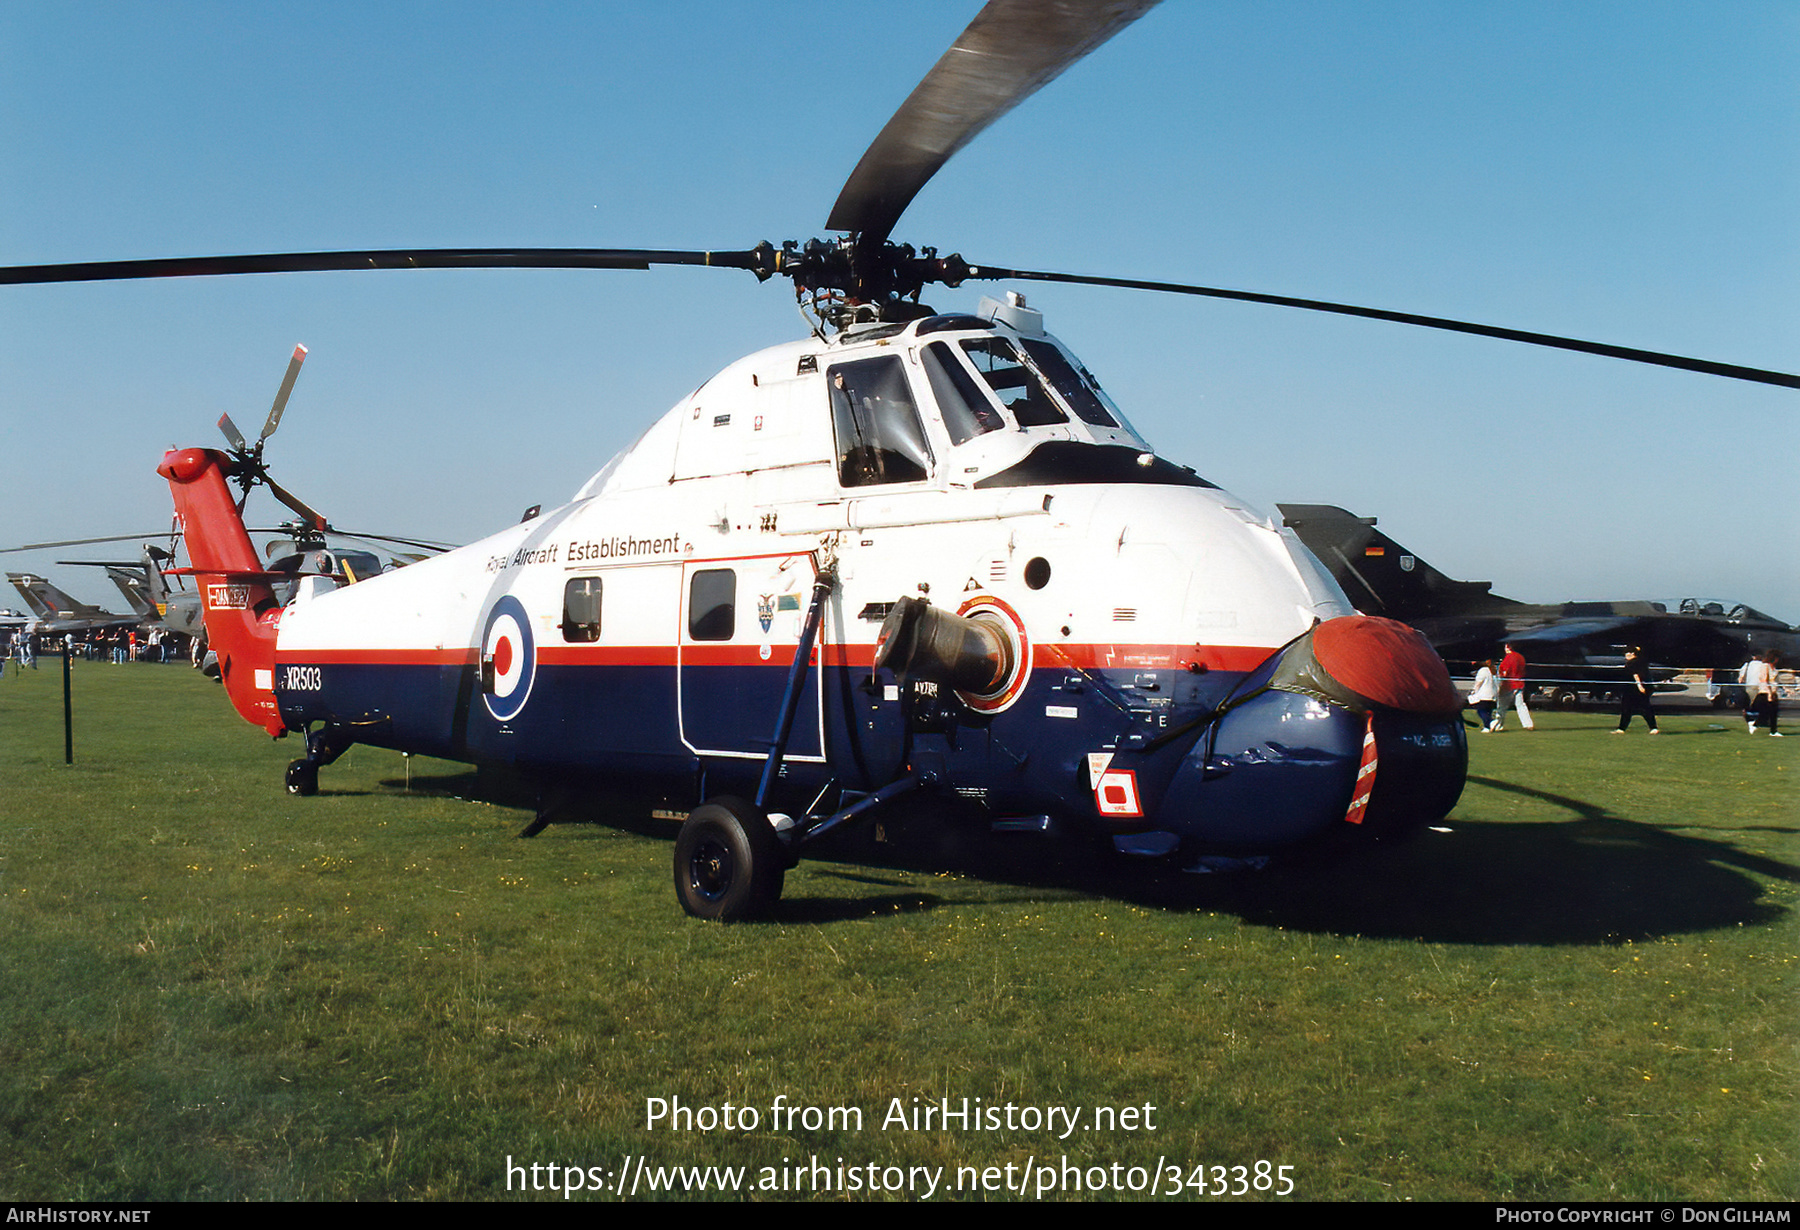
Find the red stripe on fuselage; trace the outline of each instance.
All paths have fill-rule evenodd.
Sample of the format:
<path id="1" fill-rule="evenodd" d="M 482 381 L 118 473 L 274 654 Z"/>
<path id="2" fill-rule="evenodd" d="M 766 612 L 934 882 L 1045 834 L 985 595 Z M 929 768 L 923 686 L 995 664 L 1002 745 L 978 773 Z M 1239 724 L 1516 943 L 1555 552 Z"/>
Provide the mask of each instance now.
<path id="1" fill-rule="evenodd" d="M 1039 641 L 1035 646 L 1037 666 L 1060 665 L 1078 669 L 1188 670 L 1198 668 L 1243 672 L 1254 669 L 1268 659 L 1275 649 L 1270 647 L 1244 646 L 1211 646 L 1188 644 L 1093 643 L 1078 644 Z"/>
<path id="2" fill-rule="evenodd" d="M 460 666 L 476 663 L 479 655 L 475 647 L 459 647 L 447 649 L 361 649 L 329 648 L 292 650 L 276 649 L 276 664 L 335 665 L 358 665 Z"/>
<path id="3" fill-rule="evenodd" d="M 1196 667 L 1237 672 L 1249 671 L 1260 665 L 1275 651 L 1271 648 L 1243 646 L 1039 643 L 1035 648 L 1037 667 L 1098 670 L 1188 670 Z M 442 649 L 277 649 L 277 664 L 354 665 L 465 666 L 476 663 L 479 656 L 474 646 Z M 552 644 L 538 647 L 537 663 L 554 666 L 676 666 L 678 650 L 672 645 Z M 791 665 L 795 645 L 772 644 L 769 658 L 762 657 L 761 646 L 740 644 L 683 645 L 679 649 L 679 664 L 692 666 Z M 871 668 L 874 644 L 835 644 L 822 645 L 819 657 L 827 667 Z"/>

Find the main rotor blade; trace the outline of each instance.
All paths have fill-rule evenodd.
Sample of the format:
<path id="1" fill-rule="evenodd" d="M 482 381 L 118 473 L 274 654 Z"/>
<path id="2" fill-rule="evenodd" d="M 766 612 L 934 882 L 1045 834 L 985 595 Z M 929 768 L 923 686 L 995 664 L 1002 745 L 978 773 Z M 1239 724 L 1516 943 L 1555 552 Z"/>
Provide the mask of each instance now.
<path id="1" fill-rule="evenodd" d="M 980 266 L 971 268 L 970 278 L 1030 280 L 1111 287 L 1192 295 L 1321 311 L 1477 335 L 1791 388 L 1800 388 L 1799 375 L 1566 337 L 1403 312 L 1255 292 L 1164 282 Z"/>
<path id="2" fill-rule="evenodd" d="M 70 546 L 123 541 L 139 541 L 163 537 L 170 532 L 166 530 L 158 530 L 145 534 L 130 534 L 26 544 L 14 547 L 0 548 L 0 554 L 21 552 Z"/>
<path id="3" fill-rule="evenodd" d="M 278 500 L 305 520 L 313 530 L 322 532 L 329 531 L 330 525 L 324 517 L 277 483 L 264 472 L 260 475 L 262 480 Z"/>
<path id="4" fill-rule="evenodd" d="M 337 537 L 387 544 L 396 544 L 411 547 L 436 554 L 455 549 L 452 544 L 413 539 L 390 535 L 355 532 L 334 529 L 330 532 Z"/>
<path id="5" fill-rule="evenodd" d="M 984 129 L 1152 7 L 1157 0 L 990 0 L 892 117 L 863 156 L 841 192 L 827 222 L 828 229 L 856 232 L 864 246 L 880 246 L 917 193 L 945 162 Z"/>
<path id="6" fill-rule="evenodd" d="M 757 271 L 760 251 L 723 252 L 667 250 L 546 248 L 397 249 L 233 255 L 0 267 L 0 285 L 269 273 L 426 268 L 583 268 L 646 270 L 653 265 L 719 266 Z"/>
<path id="7" fill-rule="evenodd" d="M 385 543 L 394 543 L 438 553 L 456 549 L 454 544 L 387 535 L 342 530 L 331 526 L 317 532 L 332 538 L 364 540 Z M 250 534 L 267 534 L 292 539 L 299 533 L 307 532 L 294 525 L 273 527 L 247 527 L 246 532 Z"/>
<path id="8" fill-rule="evenodd" d="M 296 346 L 270 412 L 259 437 L 259 443 L 272 435 L 277 428 L 298 375 L 302 364 L 308 353 L 304 344 Z"/>

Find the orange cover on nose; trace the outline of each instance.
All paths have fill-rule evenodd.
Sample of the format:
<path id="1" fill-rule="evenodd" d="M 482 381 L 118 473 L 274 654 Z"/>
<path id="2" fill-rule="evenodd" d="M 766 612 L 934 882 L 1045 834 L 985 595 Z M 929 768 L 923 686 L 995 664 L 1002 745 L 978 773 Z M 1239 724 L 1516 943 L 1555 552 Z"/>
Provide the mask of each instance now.
<path id="1" fill-rule="evenodd" d="M 1460 711 L 1463 703 L 1441 658 L 1418 630 L 1397 621 L 1371 616 L 1344 616 L 1321 624 L 1313 631 L 1313 651 L 1320 665 L 1338 682 L 1376 704 L 1406 712 L 1445 713 Z"/>

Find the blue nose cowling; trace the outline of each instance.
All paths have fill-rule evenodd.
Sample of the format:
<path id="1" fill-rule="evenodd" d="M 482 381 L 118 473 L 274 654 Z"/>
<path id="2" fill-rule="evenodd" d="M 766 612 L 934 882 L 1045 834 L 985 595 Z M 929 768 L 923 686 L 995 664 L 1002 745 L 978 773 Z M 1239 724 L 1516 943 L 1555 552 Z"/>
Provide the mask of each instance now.
<path id="1" fill-rule="evenodd" d="M 1392 837 L 1444 818 L 1459 798 L 1467 772 L 1467 745 L 1460 717 L 1461 701 L 1441 660 L 1417 631 L 1391 620 L 1349 615 L 1320 625 L 1273 656 L 1243 681 L 1238 694 L 1186 755 L 1158 809 L 1158 827 L 1179 834 L 1186 846 L 1261 854 L 1351 832 Z"/>

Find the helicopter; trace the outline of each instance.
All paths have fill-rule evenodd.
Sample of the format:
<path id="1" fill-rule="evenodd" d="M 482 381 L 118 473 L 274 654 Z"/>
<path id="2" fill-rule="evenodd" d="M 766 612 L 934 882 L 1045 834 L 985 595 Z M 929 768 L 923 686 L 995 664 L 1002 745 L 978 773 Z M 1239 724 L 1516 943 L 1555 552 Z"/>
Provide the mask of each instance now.
<path id="1" fill-rule="evenodd" d="M 233 703 L 269 734 L 304 733 L 307 752 L 287 769 L 290 792 L 316 792 L 320 771 L 357 742 L 512 766 L 542 775 L 587 771 L 685 780 L 694 803 L 674 848 L 675 894 L 689 914 L 733 920 L 768 913 L 797 854 L 839 827 L 908 801 L 968 809 L 1003 831 L 1083 829 L 1125 854 L 1187 863 L 1218 851 L 1258 855 L 1358 832 L 1402 836 L 1448 813 L 1467 772 L 1458 696 L 1424 638 L 1392 621 L 1362 617 L 1291 534 L 1152 447 L 1018 291 L 961 313 L 928 307 L 925 287 L 989 279 L 1103 285 L 1269 303 L 1477 334 L 1794 387 L 1793 376 L 1458 321 L 1219 288 L 983 266 L 888 238 L 913 195 L 970 138 L 1150 6 L 999 0 L 985 8 L 864 156 L 826 224 L 844 237 L 730 251 L 511 249 L 368 250 L 48 266 L 0 271 L 0 283 L 338 269 L 715 267 L 791 279 L 814 333 L 733 363 L 678 404 L 561 507 L 395 575 L 349 586 L 310 576 L 284 604 L 249 547 L 232 484 L 269 483 L 260 448 L 174 450 L 163 459 Z"/>

